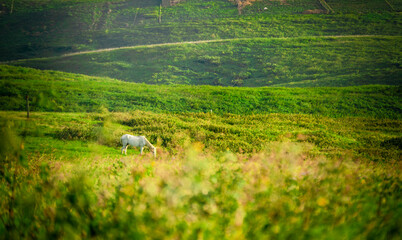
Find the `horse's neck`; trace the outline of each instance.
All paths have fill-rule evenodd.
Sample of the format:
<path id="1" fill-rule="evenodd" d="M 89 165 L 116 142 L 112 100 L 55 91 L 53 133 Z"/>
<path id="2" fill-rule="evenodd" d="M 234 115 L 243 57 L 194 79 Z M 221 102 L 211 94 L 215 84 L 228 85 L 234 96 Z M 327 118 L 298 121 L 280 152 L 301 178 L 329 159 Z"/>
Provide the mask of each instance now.
<path id="1" fill-rule="evenodd" d="M 153 149 L 155 148 L 144 136 L 145 143 L 147 146 Z"/>

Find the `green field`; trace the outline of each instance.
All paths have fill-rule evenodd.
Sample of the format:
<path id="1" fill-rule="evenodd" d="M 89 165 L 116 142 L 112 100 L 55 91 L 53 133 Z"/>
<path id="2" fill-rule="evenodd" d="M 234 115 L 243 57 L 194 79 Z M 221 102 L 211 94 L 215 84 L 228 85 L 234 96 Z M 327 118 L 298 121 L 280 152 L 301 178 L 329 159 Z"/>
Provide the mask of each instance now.
<path id="1" fill-rule="evenodd" d="M 176 6 L 163 9 L 162 16 L 162 22 L 158 23 L 159 4 L 144 4 L 148 1 L 108 1 L 102 0 L 94 2 L 82 1 L 55 1 L 51 4 L 47 1 L 37 1 L 28 0 L 15 2 L 14 13 L 9 15 L 10 5 L 6 4 L 5 11 L 0 16 L 0 30 L 2 34 L 0 41 L 0 61 L 37 57 L 58 56 L 64 53 L 104 48 L 172 42 L 255 37 L 289 37 L 312 36 L 355 35 L 381 35 L 400 36 L 401 17 L 398 12 L 387 9 L 376 8 L 369 11 L 360 12 L 361 8 L 347 13 L 329 14 L 302 14 L 305 10 L 321 8 L 316 1 L 289 1 L 288 5 L 282 5 L 275 1 L 263 1 L 270 3 L 265 4 L 258 2 L 244 9 L 244 14 L 239 16 L 236 6 L 227 0 L 208 0 L 204 1 L 188 0 L 184 3 Z M 262 11 L 264 5 L 270 10 Z"/>
<path id="2" fill-rule="evenodd" d="M 236 114 L 281 113 L 310 114 L 319 116 L 340 117 L 355 116 L 396 119 L 401 119 L 401 86 L 393 86 L 377 85 L 354 87 L 290 88 L 251 88 L 175 85 L 152 85 L 124 82 L 112 79 L 95 77 L 52 71 L 43 71 L 27 68 L 2 65 L 0 75 L 1 92 L 0 103 L 1 109 L 22 111 L 26 109 L 25 95 L 29 96 L 31 110 L 36 111 L 79 112 L 100 112 L 105 109 L 116 112 L 138 110 L 157 112 L 211 112 L 221 114 L 229 113 Z"/>
<path id="3" fill-rule="evenodd" d="M 0 233 L 6 238 L 150 238 L 205 238 L 209 239 L 236 238 L 328 238 L 364 238 L 397 239 L 400 235 L 401 199 L 401 106 L 399 86 L 367 86 L 339 88 L 244 88 L 201 86 L 157 86 L 51 71 L 43 71 L 19 67 L 1 66 L 2 93 L 1 108 L 19 111 L 3 111 L 0 115 L 1 128 L 2 184 L 0 189 L 7 198 L 2 198 Z M 157 157 L 153 158 L 146 148 L 145 156 L 139 156 L 138 150 L 129 149 L 128 156 L 121 155 L 119 137 L 126 133 L 145 135 L 157 148 Z M 28 120 L 24 111 L 24 96 L 29 93 L 32 113 Z"/>
<path id="4" fill-rule="evenodd" d="M 0 240 L 19 239 L 387 239 L 400 239 L 402 234 L 402 143 L 401 0 L 240 0 L 187 0 L 173 6 L 161 6 L 162 0 L 5 0 L 0 3 L 0 153 Z M 142 156 L 138 148 L 129 148 L 127 156 L 122 154 L 120 138 L 123 134 L 144 135 L 156 148 L 156 157 L 146 147 Z"/>
<path id="5" fill-rule="evenodd" d="M 353 37 L 309 37 L 274 39 L 231 40 L 213 43 L 185 44 L 161 46 L 137 47 L 107 51 L 78 54 L 78 55 L 9 62 L 16 65 L 84 74 L 94 76 L 110 77 L 126 81 L 151 84 L 176 84 L 199 85 L 242 86 L 252 87 L 263 86 L 307 87 L 326 86 L 352 86 L 374 84 L 399 85 L 402 72 L 399 64 L 402 54 L 399 47 L 402 43 L 402 37 L 351 36 Z"/>
<path id="6" fill-rule="evenodd" d="M 295 114 L 261 114 L 242 117 L 230 114 L 220 116 L 208 113 L 157 114 L 148 112 L 135 111 L 124 113 L 87 114 L 83 113 L 33 113 L 27 121 L 23 112 L 1 112 L 2 130 L 2 151 L 4 155 L 2 173 L 5 178 L 1 190 L 10 196 L 2 199 L 2 223 L 0 230 L 5 237 L 42 238 L 116 238 L 204 238 L 285 238 L 290 237 L 303 238 L 366 238 L 397 239 L 400 235 L 401 213 L 400 192 L 401 121 L 366 118 L 332 118 Z M 143 157 L 129 148 L 127 157 L 120 154 L 119 136 L 127 133 L 144 134 L 159 148 L 155 159 L 147 151 Z"/>

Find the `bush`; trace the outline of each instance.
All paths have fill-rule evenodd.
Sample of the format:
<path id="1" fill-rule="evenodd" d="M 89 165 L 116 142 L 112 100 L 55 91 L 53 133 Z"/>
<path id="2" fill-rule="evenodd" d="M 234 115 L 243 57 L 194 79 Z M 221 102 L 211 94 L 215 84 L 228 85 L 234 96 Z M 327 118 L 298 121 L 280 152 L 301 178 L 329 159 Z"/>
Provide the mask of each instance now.
<path id="1" fill-rule="evenodd" d="M 60 130 L 55 133 L 55 137 L 62 140 L 75 140 L 88 141 L 92 141 L 97 139 L 96 129 L 93 126 L 89 125 L 77 125 L 75 126 L 67 126 Z"/>

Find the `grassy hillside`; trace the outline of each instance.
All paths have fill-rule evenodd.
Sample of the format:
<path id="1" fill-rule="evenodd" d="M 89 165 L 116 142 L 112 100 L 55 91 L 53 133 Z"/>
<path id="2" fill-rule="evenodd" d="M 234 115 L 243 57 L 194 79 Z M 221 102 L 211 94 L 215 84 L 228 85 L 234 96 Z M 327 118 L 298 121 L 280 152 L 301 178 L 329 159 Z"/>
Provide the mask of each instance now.
<path id="1" fill-rule="evenodd" d="M 187 0 L 177 5 L 159 8 L 161 0 L 4 0 L 0 4 L 0 118 L 0 240 L 17 239 L 400 239 L 402 220 L 402 132 L 401 39 L 401 0 L 325 0 L 277 0 L 243 1 L 254 3 L 246 6 L 237 5 L 231 0 Z M 138 149 L 129 148 L 127 156 L 121 154 L 120 136 L 127 134 L 145 135 L 158 149 L 155 158 L 148 150 L 140 157 Z M 182 41 L 206 40 L 213 41 L 182 44 Z M 26 112 L 27 101 L 30 108 L 29 119 Z M 127 48 L 104 50 L 123 46 Z"/>
<path id="2" fill-rule="evenodd" d="M 212 112 L 221 114 L 226 113 L 242 114 L 265 113 L 297 113 L 336 117 L 347 116 L 367 116 L 379 118 L 401 118 L 401 87 L 383 86 L 373 86 L 334 88 L 245 88 L 177 85 L 173 86 L 161 86 L 131 83 L 110 79 L 91 77 L 52 71 L 43 71 L 27 68 L 2 65 L 0 69 L 0 78 L 1 90 L 0 105 L 2 110 L 25 111 L 25 96 L 29 94 L 32 111 L 63 111 L 70 112 L 101 111 L 104 107 L 111 111 L 117 111 L 142 110 L 160 112 Z"/>
<path id="3" fill-rule="evenodd" d="M 50 56 L 55 56 L 65 53 L 93 49 L 156 43 L 211 39 L 219 39 L 243 37 L 285 37 L 327 35 L 371 34 L 382 35 L 400 35 L 401 18 L 397 10 L 391 10 L 386 6 L 373 8 L 363 1 L 360 6 L 345 13 L 325 14 L 301 14 L 306 10 L 320 8 L 316 1 L 309 0 L 289 1 L 285 4 L 281 4 L 277 1 L 265 1 L 256 3 L 243 9 L 243 14 L 239 16 L 235 5 L 226 0 L 210 0 L 206 1 L 188 0 L 181 4 L 162 9 L 162 23 L 158 22 L 159 9 L 157 1 L 102 1 L 36 1 L 29 0 L 15 2 L 14 11 L 11 15 L 11 0 L 5 2 L 0 19 L 0 30 L 2 34 L 0 41 L 0 60 L 6 60 Z"/>
<path id="4" fill-rule="evenodd" d="M 259 114 L 240 116 L 233 114 L 226 114 L 220 115 L 208 113 L 155 113 L 136 110 L 124 113 L 31 113 L 30 121 L 26 121 L 26 114 L 22 112 L 1 112 L 0 119 L 2 123 L 14 122 L 14 128 L 20 136 L 25 137 L 25 147 L 30 153 L 51 154 L 58 158 L 73 158 L 89 157 L 97 144 L 101 155 L 119 156 L 121 147 L 120 138 L 123 134 L 128 133 L 136 135 L 144 135 L 163 152 L 177 153 L 190 144 L 196 142 L 202 143 L 206 148 L 214 152 L 219 152 L 229 150 L 234 152 L 250 154 L 265 150 L 268 145 L 273 142 L 289 141 L 313 144 L 315 153 L 325 154 L 329 157 L 337 157 L 345 153 L 371 160 L 380 161 L 386 161 L 397 160 L 401 149 L 401 120 L 378 119 L 359 117 L 353 117 L 333 118 L 301 114 Z M 129 150 L 132 155 L 134 150 Z"/>
<path id="5" fill-rule="evenodd" d="M 360 11 L 360 12 L 369 11 L 380 11 L 384 10 L 395 11 L 401 11 L 402 7 L 402 2 L 399 0 L 386 0 L 388 1 L 376 0 L 364 1 L 360 0 L 356 1 L 340 0 L 326 0 L 326 1 L 335 12 L 340 12 L 344 13 Z"/>
<path id="6" fill-rule="evenodd" d="M 314 86 L 349 86 L 377 84 L 399 85 L 402 72 L 400 66 L 402 37 L 364 36 L 362 37 L 309 37 L 274 39 L 233 40 L 213 43 L 185 44 L 166 46 L 136 47 L 117 50 L 51 58 L 35 59 L 23 61 L 9 62 L 16 65 L 78 73 L 94 76 L 110 77 L 126 81 L 151 84 L 179 84 L 202 85 L 241 86 L 255 87 L 262 86 L 309 87 Z"/>
<path id="7" fill-rule="evenodd" d="M 0 112 L 0 134 L 1 146 L 0 185 L 0 202 L 1 209 L 0 236 L 7 238 L 46 238 L 65 237 L 128 238 L 145 239 L 151 236 L 170 239 L 206 236 L 210 239 L 257 238 L 269 236 L 281 238 L 371 238 L 382 239 L 397 238 L 400 234 L 401 204 L 401 186 L 400 161 L 401 147 L 400 120 L 361 118 L 331 118 L 292 114 L 262 114 L 246 116 L 227 114 L 222 116 L 206 113 L 159 114 L 139 111 L 125 113 L 33 113 L 28 121 L 23 112 Z M 136 150 L 129 149 L 127 157 L 120 155 L 119 137 L 126 132 L 145 135 L 159 148 L 156 159 L 146 152 L 141 158 Z"/>

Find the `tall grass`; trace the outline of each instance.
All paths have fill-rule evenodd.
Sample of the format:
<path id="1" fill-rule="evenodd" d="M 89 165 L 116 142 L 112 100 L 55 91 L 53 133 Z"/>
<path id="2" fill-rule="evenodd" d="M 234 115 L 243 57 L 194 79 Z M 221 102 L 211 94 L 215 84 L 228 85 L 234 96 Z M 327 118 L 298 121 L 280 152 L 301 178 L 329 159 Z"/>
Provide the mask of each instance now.
<path id="1" fill-rule="evenodd" d="M 18 238 L 87 238 L 186 239 L 190 238 L 221 239 L 257 239 L 268 238 L 319 239 L 357 238 L 398 239 L 400 235 L 400 221 L 402 212 L 400 187 L 401 183 L 400 161 L 385 163 L 371 163 L 349 157 L 329 159 L 311 152 L 312 145 L 300 143 L 283 142 L 272 144 L 264 151 L 248 156 L 226 152 L 215 152 L 205 151 L 202 144 L 196 143 L 174 155 L 160 154 L 157 160 L 151 157 L 121 158 L 90 158 L 70 163 L 34 156 L 29 159 L 30 168 L 17 170 L 18 178 L 12 190 L 5 177 L 1 177 L 1 201 L 1 213 L 0 232 L 3 239 Z"/>
<path id="2" fill-rule="evenodd" d="M 399 120 L 363 118 L 330 118 L 305 115 L 275 114 L 240 116 L 228 114 L 222 116 L 209 113 L 158 114 L 150 112 L 104 113 L 32 113 L 30 119 L 26 121 L 24 112 L 1 112 L 0 151 L 0 239 L 31 238 L 43 239 L 56 238 L 154 238 L 175 239 L 179 238 L 236 239 L 288 238 L 305 239 L 371 238 L 380 239 L 399 239 L 401 213 L 401 141 Z M 127 156 L 121 155 L 117 141 L 121 133 L 144 134 L 158 147 L 157 158 L 147 152 L 142 156 L 130 149 Z"/>

